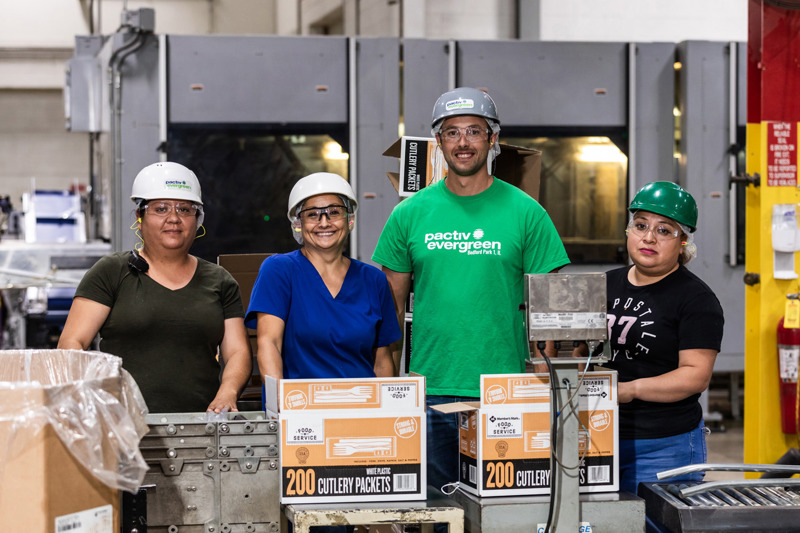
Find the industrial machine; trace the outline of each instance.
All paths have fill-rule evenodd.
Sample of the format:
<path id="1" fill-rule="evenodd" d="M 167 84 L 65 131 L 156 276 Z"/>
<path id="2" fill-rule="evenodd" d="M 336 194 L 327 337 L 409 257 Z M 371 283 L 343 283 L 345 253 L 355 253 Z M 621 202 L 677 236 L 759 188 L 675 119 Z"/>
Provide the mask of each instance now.
<path id="1" fill-rule="evenodd" d="M 800 479 L 775 479 L 800 473 L 800 467 L 787 465 L 705 464 L 673 469 L 659 474 L 659 479 L 667 479 L 662 483 L 644 483 L 640 489 L 640 495 L 646 500 L 647 514 L 652 520 L 676 533 L 710 531 L 744 531 L 756 533 L 772 533 L 796 531 L 798 513 L 800 509 Z M 771 476 L 765 479 L 734 480 L 698 483 L 670 483 L 668 478 L 686 473 L 700 470 L 714 471 L 765 472 Z"/>
<path id="2" fill-rule="evenodd" d="M 585 273 L 584 274 L 525 274 L 525 314 L 531 362 L 547 366 L 550 376 L 550 496 L 488 497 L 481 498 L 459 491 L 453 496 L 465 509 L 465 525 L 469 531 L 501 532 L 529 531 L 533 523 L 537 530 L 559 533 L 579 531 L 585 528 L 592 531 L 639 532 L 644 531 L 645 515 L 644 501 L 634 495 L 622 492 L 579 493 L 581 472 L 588 460 L 580 452 L 580 436 L 582 423 L 579 417 L 579 391 L 585 375 L 584 367 L 590 363 L 601 364 L 608 361 L 608 353 L 592 358 L 571 357 L 571 352 L 583 342 L 588 342 L 591 353 L 598 344 L 607 338 L 606 315 L 606 274 Z M 545 352 L 546 345 L 551 342 L 564 353 L 566 357 L 548 357 Z M 618 476 L 618 471 L 613 469 L 611 476 Z M 589 447 L 585 442 L 582 448 L 586 451 Z"/>
<path id="3" fill-rule="evenodd" d="M 8 207 L 8 217 L 0 217 L 0 233 L 4 234 L 0 246 L 0 300 L 2 304 L 2 333 L 0 345 L 3 349 L 44 348 L 55 348 L 72 302 L 75 290 L 83 275 L 97 260 L 111 250 L 111 244 L 87 239 L 82 196 L 72 191 L 64 190 L 34 190 L 23 194 L 22 211 L 12 211 L 10 204 L 1 207 Z"/>
<path id="4" fill-rule="evenodd" d="M 45 242 L 27 243 L 22 240 L 5 240 L 0 243 L 0 299 L 2 303 L 2 349 L 55 348 L 69 310 L 75 290 L 83 275 L 99 258 L 111 251 L 111 244 L 100 242 L 77 243 L 73 242 Z"/>
<path id="5" fill-rule="evenodd" d="M 151 431 L 141 440 L 140 449 L 149 467 L 141 489 L 136 495 L 123 494 L 122 533 L 174 533 L 178 532 L 229 533 L 277 533 L 280 529 L 280 480 L 278 426 L 277 420 L 265 418 L 265 412 L 239 412 L 220 415 L 201 413 L 150 414 L 145 419 Z"/>

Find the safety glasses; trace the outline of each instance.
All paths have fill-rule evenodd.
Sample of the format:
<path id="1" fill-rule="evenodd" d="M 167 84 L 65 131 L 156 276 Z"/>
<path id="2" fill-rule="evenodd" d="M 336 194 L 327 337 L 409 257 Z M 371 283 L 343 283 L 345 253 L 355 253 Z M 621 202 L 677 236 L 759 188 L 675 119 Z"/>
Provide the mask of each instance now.
<path id="1" fill-rule="evenodd" d="M 329 221 L 335 221 L 343 219 L 347 213 L 347 208 L 343 205 L 329 205 L 325 207 L 312 208 L 301 210 L 298 214 L 302 221 L 320 222 L 323 216 L 327 216 Z"/>

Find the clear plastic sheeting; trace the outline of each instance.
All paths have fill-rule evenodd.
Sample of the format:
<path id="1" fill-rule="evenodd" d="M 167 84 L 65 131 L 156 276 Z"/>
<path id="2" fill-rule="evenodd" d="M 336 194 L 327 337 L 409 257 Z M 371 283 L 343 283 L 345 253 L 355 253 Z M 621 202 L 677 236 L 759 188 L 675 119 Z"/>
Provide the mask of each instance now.
<path id="1" fill-rule="evenodd" d="M 148 430 L 145 420 L 147 407 L 135 381 L 122 367 L 121 358 L 106 353 L 71 350 L 0 350 L 0 483 L 5 483 L 3 468 L 31 444 L 48 425 L 52 427 L 59 439 L 77 460 L 100 481 L 109 487 L 135 492 L 143 481 L 147 466 L 139 450 L 139 442 Z"/>
<path id="2" fill-rule="evenodd" d="M 110 244 L 98 241 L 83 243 L 29 243 L 19 240 L 3 240 L 0 244 L 0 286 L 4 289 L 24 289 L 31 286 L 77 286 L 86 271 L 96 260 L 112 251 Z"/>

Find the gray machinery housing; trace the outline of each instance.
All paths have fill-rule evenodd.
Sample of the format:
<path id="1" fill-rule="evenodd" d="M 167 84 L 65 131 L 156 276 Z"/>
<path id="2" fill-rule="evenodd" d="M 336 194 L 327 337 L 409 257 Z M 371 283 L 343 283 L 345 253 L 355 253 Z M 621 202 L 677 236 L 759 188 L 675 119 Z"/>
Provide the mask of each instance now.
<path id="1" fill-rule="evenodd" d="M 77 37 L 75 57 L 69 62 L 66 92 L 69 128 L 95 135 L 99 195 L 96 200 L 99 236 L 105 228 L 115 250 L 132 249 L 136 238 L 130 228 L 134 208 L 128 197 L 135 174 L 146 165 L 164 158 L 188 165 L 200 176 L 206 210 L 206 236 L 196 241 L 192 252 L 213 261 L 222 253 L 285 252 L 294 248 L 284 211 L 290 187 L 303 174 L 318 170 L 303 160 L 303 154 L 286 149 L 283 138 L 322 134 L 336 140 L 350 157 L 345 166 L 359 201 L 358 220 L 350 240 L 351 256 L 369 262 L 382 227 L 399 198 L 384 173 L 397 170 L 397 161 L 380 155 L 397 139 L 402 114 L 405 135 L 429 137 L 431 107 L 440 94 L 458 85 L 486 88 L 498 105 L 503 137 L 575 135 L 608 135 L 627 156 L 627 198 L 619 198 L 620 210 L 644 183 L 664 179 L 676 181 L 693 193 L 699 205 L 698 259 L 689 265 L 716 293 L 725 311 L 726 324 L 718 370 L 743 370 L 744 328 L 743 189 L 729 178 L 742 172 L 745 123 L 745 43 L 691 41 L 678 43 L 482 41 L 344 37 L 206 36 L 155 35 L 135 26 L 112 36 Z M 572 263 L 567 272 L 605 271 L 625 261 L 596 261 L 568 243 Z M 259 142 L 253 133 L 275 135 L 275 141 Z M 680 111 L 679 142 L 676 153 L 676 109 Z M 126 49 L 136 31 L 142 35 L 139 43 Z M 564 216 L 557 204 L 549 210 L 554 218 Z"/>
<path id="2" fill-rule="evenodd" d="M 263 412 L 230 413 L 222 420 L 206 420 L 206 413 L 149 414 L 145 420 L 151 430 L 140 442 L 140 449 L 149 467 L 139 496 L 123 499 L 122 533 L 133 533 L 140 531 L 172 533 L 274 533 L 280 530 L 280 474 L 278 420 L 266 418 Z"/>

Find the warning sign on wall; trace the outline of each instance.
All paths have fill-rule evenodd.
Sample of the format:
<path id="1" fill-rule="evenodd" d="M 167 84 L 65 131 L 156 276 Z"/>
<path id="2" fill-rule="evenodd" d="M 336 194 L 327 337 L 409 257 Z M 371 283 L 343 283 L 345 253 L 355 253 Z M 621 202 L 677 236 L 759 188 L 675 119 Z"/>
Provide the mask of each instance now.
<path id="1" fill-rule="evenodd" d="M 769 122 L 767 134 L 767 186 L 797 186 L 797 130 L 796 123 L 782 122 Z"/>

